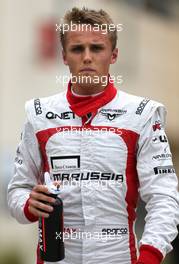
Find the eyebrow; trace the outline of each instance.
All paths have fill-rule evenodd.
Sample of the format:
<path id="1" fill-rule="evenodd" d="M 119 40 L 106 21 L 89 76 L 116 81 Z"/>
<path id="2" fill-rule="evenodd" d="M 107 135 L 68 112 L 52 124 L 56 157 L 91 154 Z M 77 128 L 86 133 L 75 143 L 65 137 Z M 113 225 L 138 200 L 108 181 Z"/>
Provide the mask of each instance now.
<path id="1" fill-rule="evenodd" d="M 77 43 L 75 44 L 70 45 L 70 48 L 77 47 L 82 47 L 85 45 L 81 43 Z M 96 46 L 103 47 L 106 46 L 102 43 L 91 43 L 90 46 Z"/>

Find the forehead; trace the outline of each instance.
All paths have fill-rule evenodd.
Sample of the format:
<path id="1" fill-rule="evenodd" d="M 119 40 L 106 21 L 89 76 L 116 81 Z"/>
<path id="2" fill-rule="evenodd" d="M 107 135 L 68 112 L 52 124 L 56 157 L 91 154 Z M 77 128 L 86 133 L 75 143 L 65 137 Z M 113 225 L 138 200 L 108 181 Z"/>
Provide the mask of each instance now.
<path id="1" fill-rule="evenodd" d="M 93 43 L 99 44 L 98 43 L 111 46 L 111 41 L 109 37 L 109 34 L 107 33 L 102 32 L 101 30 L 95 31 L 93 29 L 91 30 L 88 29 L 88 30 L 81 31 L 83 30 L 70 31 L 66 32 L 65 40 L 65 44 L 66 46 L 78 44 Z"/>

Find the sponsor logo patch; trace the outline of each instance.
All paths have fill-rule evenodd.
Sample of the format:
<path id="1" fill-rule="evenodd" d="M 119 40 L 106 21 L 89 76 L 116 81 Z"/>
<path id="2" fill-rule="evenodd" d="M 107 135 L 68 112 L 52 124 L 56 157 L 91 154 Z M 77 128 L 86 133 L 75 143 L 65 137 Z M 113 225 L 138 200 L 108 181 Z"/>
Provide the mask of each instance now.
<path id="1" fill-rule="evenodd" d="M 101 109 L 100 112 L 101 115 L 105 116 L 108 120 L 112 121 L 118 117 L 120 117 L 122 115 L 127 113 L 127 110 L 119 109 Z"/>
<path id="2" fill-rule="evenodd" d="M 19 164 L 20 165 L 24 164 L 23 163 L 23 160 L 21 158 L 17 157 L 15 158 L 15 162 Z"/>
<path id="3" fill-rule="evenodd" d="M 167 143 L 168 141 L 166 135 L 159 135 L 161 136 L 156 136 L 152 138 L 152 142 L 155 144 L 160 143 Z"/>
<path id="4" fill-rule="evenodd" d="M 40 99 L 35 99 L 34 102 L 34 106 L 36 115 L 38 115 L 42 114 L 42 110 L 41 106 Z"/>
<path id="5" fill-rule="evenodd" d="M 78 181 L 97 180 L 103 180 L 108 181 L 112 180 L 114 181 L 123 182 L 123 178 L 124 178 L 122 174 L 118 174 L 109 172 L 99 172 L 95 171 L 93 172 L 88 172 L 70 173 L 53 173 L 53 177 L 54 181 L 65 181 L 65 180 L 69 181 L 74 180 Z"/>
<path id="6" fill-rule="evenodd" d="M 110 235 L 108 234 L 119 235 L 128 234 L 128 229 L 126 228 L 103 228 L 102 231 L 103 234 Z"/>
<path id="7" fill-rule="evenodd" d="M 160 154 L 159 154 L 152 157 L 152 159 L 156 161 L 159 160 L 164 160 L 171 159 L 172 158 L 172 154 L 170 153 L 165 154 L 167 153 L 164 154 L 164 153 Z"/>
<path id="8" fill-rule="evenodd" d="M 142 100 L 137 108 L 136 112 L 134 112 L 138 115 L 141 115 L 144 110 L 144 109 L 149 101 L 150 101 L 150 100 L 146 98 Z"/>
<path id="9" fill-rule="evenodd" d="M 170 166 L 162 166 L 156 167 L 154 168 L 154 172 L 156 175 L 159 174 L 164 174 L 175 173 L 175 170 L 173 166 L 169 165 Z"/>
<path id="10" fill-rule="evenodd" d="M 156 123 L 151 127 L 153 127 L 153 131 L 160 130 L 162 129 L 162 125 L 160 120 L 158 120 L 154 122 Z"/>
<path id="11" fill-rule="evenodd" d="M 52 156 L 50 157 L 51 167 L 53 171 L 62 170 L 74 170 L 80 168 L 80 157 L 79 155 L 76 155 L 72 156 Z"/>
<path id="12" fill-rule="evenodd" d="M 46 113 L 46 118 L 49 119 L 60 119 L 64 120 L 69 119 L 75 119 L 75 113 L 70 111 L 65 112 L 58 114 L 51 111 L 50 111 Z"/>

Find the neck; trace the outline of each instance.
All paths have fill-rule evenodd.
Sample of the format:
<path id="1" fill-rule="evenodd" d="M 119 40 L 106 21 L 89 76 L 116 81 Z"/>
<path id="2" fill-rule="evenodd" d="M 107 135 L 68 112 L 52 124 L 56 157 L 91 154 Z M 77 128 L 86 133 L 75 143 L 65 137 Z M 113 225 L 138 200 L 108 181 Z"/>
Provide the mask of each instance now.
<path id="1" fill-rule="evenodd" d="M 76 92 L 75 92 L 73 87 L 71 87 L 71 91 L 74 96 L 79 97 L 89 97 L 90 96 L 94 97 L 99 95 L 104 92 L 103 91 L 103 90 L 100 92 L 87 94 L 82 93 L 84 94 L 80 94 Z"/>
<path id="2" fill-rule="evenodd" d="M 85 84 L 81 85 L 83 84 L 74 83 L 76 84 L 72 84 L 72 89 L 75 94 L 81 96 L 81 95 L 88 96 L 95 95 L 100 93 L 104 91 L 107 85 L 108 84 L 104 84 L 102 83 L 91 85 Z"/>

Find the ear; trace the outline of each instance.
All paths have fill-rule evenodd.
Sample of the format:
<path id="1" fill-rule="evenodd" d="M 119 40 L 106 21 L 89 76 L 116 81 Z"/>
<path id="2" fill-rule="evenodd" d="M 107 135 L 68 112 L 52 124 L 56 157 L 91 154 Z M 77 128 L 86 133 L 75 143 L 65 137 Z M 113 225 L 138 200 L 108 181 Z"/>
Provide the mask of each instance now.
<path id="1" fill-rule="evenodd" d="M 65 65 L 69 65 L 68 64 L 66 57 L 66 54 L 64 50 L 62 50 L 62 55 L 63 61 Z"/>
<path id="2" fill-rule="evenodd" d="M 111 60 L 111 64 L 114 64 L 116 61 L 118 57 L 118 48 L 116 48 L 112 51 Z"/>

